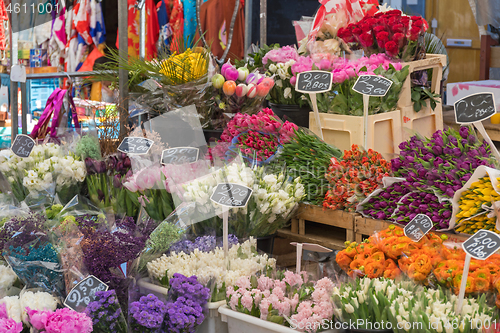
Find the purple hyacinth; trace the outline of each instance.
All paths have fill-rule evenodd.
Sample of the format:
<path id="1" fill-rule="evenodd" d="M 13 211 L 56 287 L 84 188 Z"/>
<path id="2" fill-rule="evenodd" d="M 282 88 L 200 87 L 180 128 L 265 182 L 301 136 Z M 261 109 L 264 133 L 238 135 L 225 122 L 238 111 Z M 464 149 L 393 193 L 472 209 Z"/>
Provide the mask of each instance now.
<path id="1" fill-rule="evenodd" d="M 187 254 L 191 253 L 195 250 L 202 252 L 209 252 L 213 251 L 217 247 L 223 247 L 223 241 L 221 238 L 217 240 L 215 236 L 200 236 L 202 237 L 197 237 L 194 241 L 186 240 L 179 241 L 171 246 L 169 249 L 169 253 L 178 253 L 183 252 Z M 228 242 L 229 248 L 239 243 L 238 238 L 234 235 L 230 234 L 228 238 Z"/>

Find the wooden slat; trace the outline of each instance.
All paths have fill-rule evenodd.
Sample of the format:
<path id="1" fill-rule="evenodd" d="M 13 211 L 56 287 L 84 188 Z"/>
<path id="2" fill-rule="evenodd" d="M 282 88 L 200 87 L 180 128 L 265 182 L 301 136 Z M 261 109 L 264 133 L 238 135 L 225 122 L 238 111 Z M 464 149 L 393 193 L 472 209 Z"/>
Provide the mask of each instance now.
<path id="1" fill-rule="evenodd" d="M 500 66 L 500 46 L 494 46 L 496 47 L 491 47 L 491 54 L 490 63 L 490 67 L 497 68 L 499 68 Z"/>
<path id="2" fill-rule="evenodd" d="M 322 207 L 313 205 L 305 204 L 300 204 L 299 209 L 297 215 L 299 220 L 304 220 L 343 228 L 349 230 L 354 230 L 354 214 L 343 211 L 332 210 L 328 209 L 323 209 Z"/>
<path id="3" fill-rule="evenodd" d="M 308 228 L 308 233 L 305 235 L 301 235 L 292 233 L 290 229 L 279 229 L 276 236 L 284 238 L 292 242 L 312 243 L 321 245 L 334 250 L 341 250 L 345 248 L 345 240 L 343 236 L 338 234 L 330 233 L 325 233 L 325 231 L 320 228 Z"/>

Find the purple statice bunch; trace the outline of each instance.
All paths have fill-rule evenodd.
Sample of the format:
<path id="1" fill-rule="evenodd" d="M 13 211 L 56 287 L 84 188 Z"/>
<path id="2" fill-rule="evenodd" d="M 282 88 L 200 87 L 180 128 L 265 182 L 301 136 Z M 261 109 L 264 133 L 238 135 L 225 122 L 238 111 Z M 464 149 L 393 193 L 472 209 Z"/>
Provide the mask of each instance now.
<path id="1" fill-rule="evenodd" d="M 175 273 L 170 280 L 170 287 L 168 295 L 166 325 L 167 332 L 188 333 L 194 333 L 198 325 L 202 323 L 204 319 L 203 309 L 210 298 L 210 290 L 197 281 L 197 276 L 187 277 L 181 274 Z"/>
<path id="2" fill-rule="evenodd" d="M 452 203 L 448 200 L 444 200 L 440 202 L 437 196 L 432 193 L 417 191 L 409 194 L 402 199 L 398 204 L 398 209 L 394 215 L 393 220 L 398 223 L 405 225 L 411 221 L 417 214 L 423 214 L 428 216 L 432 221 L 434 225 L 433 229 L 439 230 L 442 229 L 447 229 L 449 226 L 449 221 L 452 214 Z"/>
<path id="3" fill-rule="evenodd" d="M 392 220 L 391 217 L 394 212 L 397 208 L 397 204 L 401 199 L 404 196 L 414 190 L 409 182 L 405 181 L 400 182 L 396 182 L 381 190 L 377 195 L 373 196 L 361 206 L 362 211 L 365 216 L 369 216 L 375 219 L 384 220 Z"/>
<path id="4" fill-rule="evenodd" d="M 169 249 L 169 253 L 178 253 L 183 252 L 189 254 L 196 250 L 203 252 L 209 252 L 213 251 L 217 247 L 223 247 L 223 242 L 222 238 L 218 239 L 214 236 L 202 236 L 197 238 L 193 241 L 187 240 L 183 240 L 179 241 L 172 245 Z M 238 238 L 234 235 L 230 234 L 228 237 L 228 243 L 229 247 L 231 247 L 238 244 L 239 242 Z"/>
<path id="5" fill-rule="evenodd" d="M 165 315 L 167 312 L 167 305 L 152 294 L 140 297 L 140 300 L 132 303 L 129 308 L 129 312 L 131 319 L 131 332 L 150 333 L 155 333 L 166 332 L 163 328 Z"/>
<path id="6" fill-rule="evenodd" d="M 126 333 L 128 329 L 126 321 L 118 300 L 115 290 L 109 290 L 107 291 L 100 291 L 96 292 L 96 300 L 89 303 L 85 311 L 86 314 L 92 319 L 93 325 L 93 333 Z"/>
<path id="7" fill-rule="evenodd" d="M 480 142 L 473 131 L 466 127 L 461 127 L 459 131 L 450 128 L 445 131 L 438 130 L 431 138 L 422 139 L 415 136 L 399 145 L 401 152 L 399 157 L 391 161 L 393 171 L 395 176 L 405 178 L 414 187 L 420 189 L 430 189 L 435 191 L 438 195 L 450 198 L 468 181 L 476 168 L 481 165 L 494 167 L 494 160 L 491 154 L 491 150 L 487 142 Z"/>
<path id="8" fill-rule="evenodd" d="M 3 250 L 6 242 L 10 242 L 13 247 L 21 246 L 37 239 L 39 234 L 45 232 L 46 219 L 44 215 L 37 213 L 31 213 L 26 216 L 22 216 L 22 215 L 14 217 L 7 221 L 0 230 L 0 251 Z M 15 240 L 11 242 L 16 234 Z"/>

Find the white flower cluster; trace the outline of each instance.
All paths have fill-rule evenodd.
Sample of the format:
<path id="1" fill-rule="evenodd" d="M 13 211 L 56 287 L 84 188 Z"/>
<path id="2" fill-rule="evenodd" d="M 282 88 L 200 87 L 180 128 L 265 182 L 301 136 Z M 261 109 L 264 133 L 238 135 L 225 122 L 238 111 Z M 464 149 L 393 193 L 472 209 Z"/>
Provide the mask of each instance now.
<path id="1" fill-rule="evenodd" d="M 6 290 L 12 287 L 17 278 L 17 274 L 13 271 L 11 267 L 0 265 L 0 290 Z"/>
<path id="2" fill-rule="evenodd" d="M 151 278 L 161 280 L 167 273 L 169 280 L 176 272 L 188 277 L 195 275 L 200 283 L 207 285 L 210 280 L 214 279 L 218 289 L 222 288 L 223 282 L 227 286 L 233 285 L 240 277 L 253 275 L 268 268 L 274 270 L 276 267 L 276 260 L 267 256 L 267 254 L 259 255 L 255 253 L 256 245 L 256 239 L 251 238 L 244 243 L 232 246 L 229 250 L 228 260 L 229 264 L 229 268 L 226 272 L 224 268 L 225 262 L 223 249 L 219 247 L 210 252 L 201 252 L 197 249 L 190 254 L 185 254 L 184 252 L 176 253 L 175 252 L 168 256 L 164 254 L 163 256 L 147 264 L 148 271 Z"/>
<path id="3" fill-rule="evenodd" d="M 277 74 L 280 78 L 275 81 L 276 86 L 282 88 L 283 86 L 283 81 L 290 80 L 291 76 L 290 71 L 290 67 L 297 61 L 293 60 L 289 60 L 288 62 L 284 63 L 271 64 L 269 67 L 269 71 L 273 74 Z M 288 87 L 284 89 L 284 97 L 288 99 L 292 97 L 292 91 L 290 87 Z"/>
<path id="4" fill-rule="evenodd" d="M 0 300 L 0 304 L 6 304 L 7 313 L 10 319 L 14 319 L 17 323 L 23 321 L 28 325 L 28 316 L 26 310 L 27 306 L 28 307 L 33 310 L 49 310 L 53 311 L 57 308 L 58 300 L 50 294 L 45 292 L 37 292 L 25 291 L 19 296 L 15 296 L 5 297 Z"/>
<path id="5" fill-rule="evenodd" d="M 11 184 L 16 183 L 22 185 L 30 192 L 39 192 L 48 189 L 56 183 L 58 190 L 67 185 L 71 185 L 84 181 L 86 174 L 85 162 L 76 160 L 71 156 L 65 155 L 61 147 L 52 143 L 41 144 L 34 147 L 29 157 L 25 158 L 21 158 L 14 154 L 9 150 L 2 151 L 0 155 L 0 170 L 7 178 Z"/>
<path id="6" fill-rule="evenodd" d="M 414 332 L 421 316 L 423 328 L 419 330 L 441 333 L 465 332 L 467 325 L 474 330 L 480 329 L 486 323 L 490 322 L 494 309 L 485 304 L 485 299 L 464 298 L 461 314 L 455 313 L 458 300 L 458 296 L 451 294 L 447 295 L 440 289 L 426 289 L 409 281 L 397 282 L 383 278 L 375 279 L 364 278 L 359 281 L 359 285 L 345 285 L 340 288 L 334 288 L 333 293 L 334 299 L 340 300 L 334 313 L 338 317 L 343 318 L 343 310 L 348 315 L 363 312 L 360 308 L 368 302 L 368 307 L 378 305 L 380 296 L 379 291 L 386 300 L 385 304 L 391 304 L 388 308 L 394 319 L 393 328 L 397 327 L 399 332 Z M 381 312 L 385 305 L 380 305 Z"/>

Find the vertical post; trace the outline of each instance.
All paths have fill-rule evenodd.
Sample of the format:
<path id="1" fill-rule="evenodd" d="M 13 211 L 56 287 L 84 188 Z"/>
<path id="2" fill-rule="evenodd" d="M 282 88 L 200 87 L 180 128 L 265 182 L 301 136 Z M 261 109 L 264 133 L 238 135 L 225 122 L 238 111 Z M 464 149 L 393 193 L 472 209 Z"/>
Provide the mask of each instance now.
<path id="1" fill-rule="evenodd" d="M 10 83 L 10 99 L 11 121 L 11 142 L 13 143 L 18 133 L 18 83 L 11 80 Z M 18 32 L 15 33 L 13 32 L 14 28 L 17 28 L 17 17 L 12 11 L 10 14 L 11 29 L 9 29 L 10 33 L 10 43 L 11 67 L 18 64 Z"/>
<path id="2" fill-rule="evenodd" d="M 126 128 L 128 117 L 128 71 L 120 68 L 119 73 L 119 95 L 120 100 L 119 102 L 121 106 L 119 115 L 120 119 L 120 138 L 123 138 L 126 134 L 127 131 Z M 127 1 L 118 1 L 118 17 L 119 39 L 119 49 L 122 58 L 127 59 L 128 51 L 128 5 Z"/>
<path id="3" fill-rule="evenodd" d="M 145 47 L 146 41 L 146 14 L 145 1 L 141 1 L 142 7 L 141 4 L 139 9 L 140 11 L 140 47 L 139 45 L 140 57 L 141 59 L 145 59 L 146 55 L 146 51 Z"/>
<path id="4" fill-rule="evenodd" d="M 248 55 L 248 51 L 250 47 L 252 38 L 252 16 L 253 4 L 253 0 L 246 0 L 245 3 L 245 36 L 244 47 L 244 51 L 245 59 Z"/>
<path id="5" fill-rule="evenodd" d="M 261 47 L 266 44 L 267 44 L 267 0 L 260 0 L 260 45 Z"/>
<path id="6" fill-rule="evenodd" d="M 27 118 L 28 108 L 27 87 L 27 83 L 25 82 L 21 82 L 23 83 L 20 83 L 21 92 L 21 96 L 22 100 L 21 99 L 22 107 L 22 114 L 21 118 L 22 126 L 22 134 L 27 134 Z"/>

